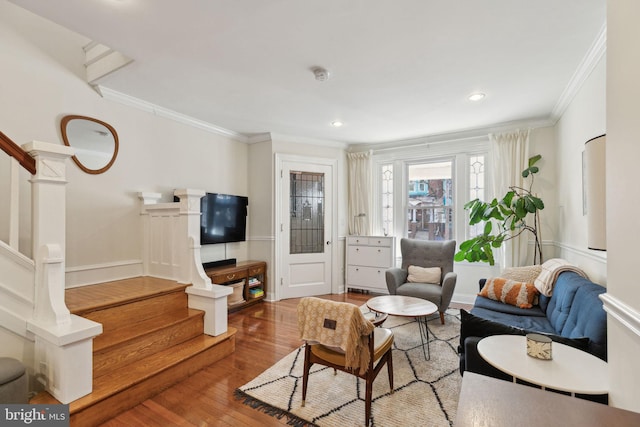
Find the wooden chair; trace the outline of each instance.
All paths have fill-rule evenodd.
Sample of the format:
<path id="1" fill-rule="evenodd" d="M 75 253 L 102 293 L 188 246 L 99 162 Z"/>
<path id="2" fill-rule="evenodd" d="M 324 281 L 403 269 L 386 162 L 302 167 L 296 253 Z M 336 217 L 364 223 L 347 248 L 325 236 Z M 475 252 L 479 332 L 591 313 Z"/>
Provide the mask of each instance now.
<path id="1" fill-rule="evenodd" d="M 365 380 L 366 385 L 365 398 L 365 425 L 368 426 L 371 418 L 371 407 L 373 383 L 377 375 L 384 365 L 387 365 L 388 375 L 391 393 L 393 393 L 393 370 L 392 355 L 393 333 L 390 329 L 375 327 L 363 316 L 358 307 L 352 304 L 327 300 L 321 300 L 323 306 L 326 310 L 322 319 L 310 320 L 317 322 L 322 322 L 320 328 L 327 328 L 338 330 L 341 326 L 338 322 L 345 322 L 344 328 L 347 329 L 346 319 L 327 317 L 327 313 L 336 313 L 336 308 L 342 306 L 350 306 L 355 307 L 354 315 L 362 316 L 362 320 L 371 326 L 368 333 L 361 335 L 366 341 L 366 345 L 360 350 L 367 351 L 370 356 L 366 365 L 359 368 L 347 367 L 346 351 L 333 345 L 329 346 L 317 341 L 306 339 L 303 377 L 302 406 L 305 406 L 310 367 L 315 363 L 333 368 L 334 372 L 338 370 L 354 375 Z M 310 321 L 304 310 L 304 298 L 298 308 L 298 322 L 302 335 L 305 325 L 305 321 Z M 352 328 L 359 322 L 351 322 L 347 325 Z M 317 308 L 314 313 L 318 312 Z"/>

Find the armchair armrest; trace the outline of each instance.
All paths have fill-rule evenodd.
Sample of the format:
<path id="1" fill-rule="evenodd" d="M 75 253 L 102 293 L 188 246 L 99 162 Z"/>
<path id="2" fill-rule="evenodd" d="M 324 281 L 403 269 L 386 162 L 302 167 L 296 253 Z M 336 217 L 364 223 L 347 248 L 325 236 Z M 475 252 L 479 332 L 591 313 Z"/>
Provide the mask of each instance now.
<path id="1" fill-rule="evenodd" d="M 456 284 L 457 280 L 457 273 L 453 272 L 448 272 L 444 277 L 442 283 L 441 306 L 444 309 L 448 308 L 452 298 Z"/>
<path id="2" fill-rule="evenodd" d="M 406 282 L 408 276 L 408 272 L 400 268 L 390 268 L 385 271 L 385 276 L 388 290 L 391 295 L 395 295 L 399 286 Z"/>

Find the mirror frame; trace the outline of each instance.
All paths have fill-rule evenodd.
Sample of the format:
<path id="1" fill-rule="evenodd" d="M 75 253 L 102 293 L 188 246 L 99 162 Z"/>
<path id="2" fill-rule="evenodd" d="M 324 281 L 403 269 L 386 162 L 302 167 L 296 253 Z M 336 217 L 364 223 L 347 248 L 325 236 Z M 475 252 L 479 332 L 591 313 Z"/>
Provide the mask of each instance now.
<path id="1" fill-rule="evenodd" d="M 89 169 L 78 159 L 76 155 L 72 156 L 73 161 L 77 164 L 80 169 L 89 174 L 100 174 L 105 172 L 112 166 L 116 159 L 119 148 L 119 142 L 116 130 L 109 124 L 100 120 L 86 116 L 76 115 L 67 115 L 62 118 L 60 126 L 61 126 L 62 139 L 65 145 L 73 148 L 68 139 L 67 130 L 67 126 L 70 121 L 78 119 L 91 121 L 106 127 L 111 133 L 114 139 L 114 152 L 110 161 L 103 167 L 99 169 Z"/>

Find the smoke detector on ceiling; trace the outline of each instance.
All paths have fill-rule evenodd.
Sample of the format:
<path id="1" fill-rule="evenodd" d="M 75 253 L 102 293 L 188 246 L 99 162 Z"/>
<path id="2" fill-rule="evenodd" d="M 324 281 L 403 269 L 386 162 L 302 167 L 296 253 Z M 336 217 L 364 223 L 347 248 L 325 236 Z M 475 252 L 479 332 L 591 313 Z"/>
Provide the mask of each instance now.
<path id="1" fill-rule="evenodd" d="M 325 81 L 329 79 L 330 75 L 329 71 L 324 68 L 320 67 L 316 67 L 312 68 L 312 70 L 317 81 Z"/>

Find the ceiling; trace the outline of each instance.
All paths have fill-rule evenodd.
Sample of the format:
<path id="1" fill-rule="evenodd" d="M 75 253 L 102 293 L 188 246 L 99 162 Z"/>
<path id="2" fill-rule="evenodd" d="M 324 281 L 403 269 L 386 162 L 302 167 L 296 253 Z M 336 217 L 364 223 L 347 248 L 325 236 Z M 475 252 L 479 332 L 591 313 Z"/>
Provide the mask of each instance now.
<path id="1" fill-rule="evenodd" d="M 577 76 L 599 40 L 605 38 L 606 0 L 395 0 L 55 0 L 11 0 L 18 5 L 131 57 L 135 61 L 100 81 L 101 86 L 246 136 L 270 132 L 292 136 L 350 143 L 382 143 L 529 121 L 555 120 L 568 101 Z M 330 79 L 317 82 L 311 69 L 318 65 L 330 71 Z M 481 101 L 471 102 L 467 97 L 476 90 L 487 94 Z M 336 119 L 344 123 L 339 129 L 330 125 Z"/>

